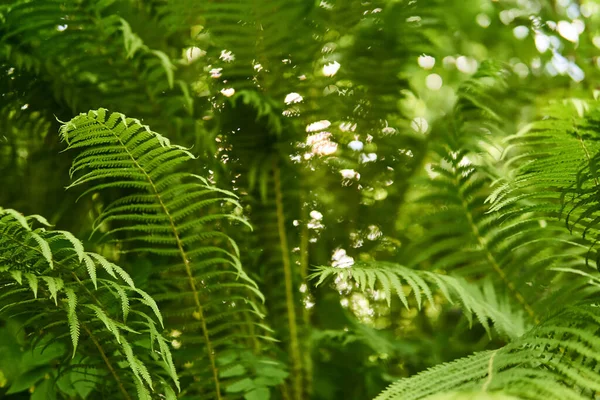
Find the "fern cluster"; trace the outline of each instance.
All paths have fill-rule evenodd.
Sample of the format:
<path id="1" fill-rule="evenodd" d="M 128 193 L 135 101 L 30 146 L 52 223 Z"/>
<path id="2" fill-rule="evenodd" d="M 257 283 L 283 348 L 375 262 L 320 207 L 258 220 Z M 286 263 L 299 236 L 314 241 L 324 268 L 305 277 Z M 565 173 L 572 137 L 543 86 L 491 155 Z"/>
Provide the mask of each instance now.
<path id="1" fill-rule="evenodd" d="M 364 399 L 368 398 L 389 399 L 578 399 L 598 397 L 598 271 L 598 183 L 600 106 L 588 98 L 597 70 L 598 7 L 593 1 L 575 1 L 285 0 L 226 1 L 0 0 L 0 206 L 0 262 L 0 396 L 78 399 L 119 398 L 287 400 Z"/>
<path id="2" fill-rule="evenodd" d="M 598 221 L 593 216 L 596 210 L 595 157 L 598 152 L 595 131 L 597 106 L 576 100 L 573 108 L 551 108 L 550 116 L 529 126 L 516 136 L 507 136 L 505 150 L 497 137 L 505 128 L 489 97 L 490 91 L 509 89 L 497 75 L 507 73 L 491 65 L 464 85 L 449 124 L 443 124 L 444 144 L 432 148 L 435 161 L 427 166 L 427 175 L 416 179 L 421 193 L 406 206 L 407 210 L 426 210 L 412 229 L 413 239 L 400 254 L 403 265 L 379 261 L 355 263 L 347 268 L 321 267 L 315 274 L 320 283 L 333 274 L 339 279 L 351 278 L 359 291 L 382 290 L 388 303 L 394 294 L 408 307 L 406 292 L 410 292 L 420 307 L 423 295 L 435 306 L 432 294 L 436 290 L 451 302 L 457 299 L 469 322 L 473 312 L 486 330 L 490 319 L 498 332 L 512 341 L 508 345 L 447 364 L 394 384 L 377 399 L 413 399 L 524 398 L 587 398 L 595 392 L 597 379 L 595 353 L 597 281 L 595 263 L 588 255 L 595 242 L 595 231 Z M 491 151 L 508 156 L 491 160 L 486 153 Z M 497 131 L 495 141 L 487 134 Z"/>
<path id="3" fill-rule="evenodd" d="M 73 186 L 90 184 L 85 193 L 102 191 L 115 187 L 130 189 L 130 194 L 117 199 L 105 207 L 95 223 L 94 232 L 106 226 L 103 236 L 121 236 L 125 252 L 145 252 L 164 258 L 167 267 L 155 273 L 160 282 L 151 288 L 157 300 L 167 309 L 166 316 L 173 328 L 177 327 L 182 334 L 178 339 L 182 350 L 177 360 L 187 368 L 182 377 L 206 376 L 211 378 L 197 383 L 200 393 L 212 393 L 216 398 L 220 397 L 223 383 L 229 376 L 238 377 L 227 370 L 240 367 L 236 358 L 221 357 L 221 350 L 260 349 L 259 339 L 270 330 L 261 321 L 263 315 L 259 303 L 264 299 L 256 284 L 244 271 L 240 263 L 237 246 L 224 232 L 210 227 L 216 222 L 229 219 L 247 223 L 233 212 L 224 212 L 228 205 L 239 206 L 233 195 L 210 185 L 204 178 L 181 169 L 181 165 L 194 157 L 188 151 L 149 129 L 137 120 L 101 109 L 78 116 L 62 126 L 61 135 L 70 150 L 78 150 L 72 165 Z"/>
<path id="4" fill-rule="evenodd" d="M 489 398 L 508 399 L 588 399 L 593 397 L 598 388 L 598 321 L 598 305 L 592 304 L 569 307 L 553 315 L 538 326 L 516 340 L 499 349 L 478 353 L 472 356 L 433 368 L 414 377 L 395 383 L 377 397 L 378 400 L 405 399 L 466 399 L 470 398 L 485 399 Z"/>
<path id="5" fill-rule="evenodd" d="M 179 382 L 167 340 L 162 335 L 163 319 L 156 303 L 146 292 L 136 287 L 128 273 L 98 254 L 85 251 L 82 243 L 69 232 L 48 230 L 49 224 L 43 217 L 36 215 L 26 217 L 11 209 L 0 209 L 0 285 L 2 289 L 0 307 L 2 315 L 20 321 L 21 328 L 31 337 L 34 346 L 38 344 L 44 349 L 56 343 L 69 343 L 70 351 L 56 355 L 63 363 L 63 369 L 50 379 L 80 379 L 89 383 L 94 391 L 108 395 L 123 396 L 130 399 L 136 391 L 140 399 L 150 399 L 153 391 L 162 392 L 167 398 L 176 399 L 175 385 L 179 388 Z"/>

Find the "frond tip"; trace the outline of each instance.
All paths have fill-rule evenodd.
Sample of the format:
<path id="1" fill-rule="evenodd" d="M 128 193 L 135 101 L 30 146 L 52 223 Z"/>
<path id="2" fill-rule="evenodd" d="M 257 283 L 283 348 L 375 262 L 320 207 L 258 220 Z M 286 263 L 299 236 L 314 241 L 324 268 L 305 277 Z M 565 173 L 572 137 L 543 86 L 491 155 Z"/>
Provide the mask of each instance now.
<path id="1" fill-rule="evenodd" d="M 70 340 L 73 357 L 93 364 L 84 367 L 97 369 L 106 379 L 98 390 L 118 392 L 124 398 L 128 400 L 135 387 L 139 387 L 143 394 L 159 389 L 173 392 L 166 380 L 172 380 L 178 387 L 178 379 L 164 338 L 158 332 L 155 321 L 161 319 L 160 311 L 154 307 L 130 307 L 130 303 L 136 302 L 144 306 L 154 303 L 149 295 L 134 286 L 133 281 L 124 270 L 97 254 L 84 252 L 82 243 L 68 232 L 47 230 L 43 227 L 34 228 L 32 223 L 45 221 L 36 216 L 26 217 L 15 211 L 0 209 L 0 316 L 17 318 L 36 333 L 34 341 L 45 339 L 52 341 Z M 158 351 L 151 351 L 144 343 L 158 344 Z M 126 302 L 127 308 L 119 307 Z M 31 298 L 23 297 L 28 292 Z M 83 367 L 78 364 L 75 369 Z"/>

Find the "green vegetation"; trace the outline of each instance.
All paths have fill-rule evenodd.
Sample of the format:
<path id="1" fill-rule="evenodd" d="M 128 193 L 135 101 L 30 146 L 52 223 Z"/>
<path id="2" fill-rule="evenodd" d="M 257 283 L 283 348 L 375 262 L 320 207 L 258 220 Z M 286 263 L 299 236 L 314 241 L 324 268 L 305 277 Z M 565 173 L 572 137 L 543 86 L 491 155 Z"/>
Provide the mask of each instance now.
<path id="1" fill-rule="evenodd" d="M 596 399 L 600 390 L 600 167 L 600 56 L 600 2 L 593 0 L 251 0 L 227 1 L 169 0 L 0 0 L 0 399 L 66 399 L 437 400 Z"/>

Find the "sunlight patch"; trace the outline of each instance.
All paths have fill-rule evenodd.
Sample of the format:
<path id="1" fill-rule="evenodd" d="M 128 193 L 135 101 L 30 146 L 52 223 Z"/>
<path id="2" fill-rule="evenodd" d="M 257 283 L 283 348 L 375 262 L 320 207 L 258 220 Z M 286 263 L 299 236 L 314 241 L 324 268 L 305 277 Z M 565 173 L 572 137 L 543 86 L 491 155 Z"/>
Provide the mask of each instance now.
<path id="1" fill-rule="evenodd" d="M 334 76 L 338 71 L 339 70 L 341 65 L 336 61 L 332 62 L 334 63 L 330 63 L 323 66 L 323 74 L 328 77 Z"/>
<path id="2" fill-rule="evenodd" d="M 289 105 L 290 104 L 302 102 L 303 98 L 300 94 L 293 92 L 288 94 L 287 94 L 284 100 L 285 103 Z"/>

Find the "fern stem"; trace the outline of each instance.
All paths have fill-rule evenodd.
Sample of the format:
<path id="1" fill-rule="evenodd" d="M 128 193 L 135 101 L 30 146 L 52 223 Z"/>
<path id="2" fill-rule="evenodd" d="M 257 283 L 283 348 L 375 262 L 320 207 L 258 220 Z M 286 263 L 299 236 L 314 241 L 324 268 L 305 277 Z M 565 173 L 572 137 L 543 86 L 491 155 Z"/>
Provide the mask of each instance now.
<path id="1" fill-rule="evenodd" d="M 494 359 L 499 349 L 494 351 L 493 352 L 488 363 L 488 368 L 487 372 L 488 374 L 487 378 L 482 387 L 482 392 L 486 392 L 489 385 L 490 385 L 493 378 L 493 365 Z"/>
<path id="2" fill-rule="evenodd" d="M 302 400 L 302 363 L 300 353 L 293 288 L 293 283 L 287 236 L 285 226 L 280 170 L 276 160 L 273 167 L 274 170 L 274 179 L 278 228 L 284 273 L 286 296 L 286 303 L 288 318 L 288 325 L 290 337 L 290 350 L 292 362 L 292 368 L 293 372 L 292 377 L 294 388 L 294 398 L 297 400 Z"/>
<path id="3" fill-rule="evenodd" d="M 161 208 L 168 219 L 182 259 L 193 295 L 195 305 L 197 309 L 198 318 L 201 323 L 202 331 L 205 342 L 213 376 L 217 400 L 222 400 L 218 370 L 216 363 L 215 351 L 210 338 L 206 321 L 193 274 L 190 261 L 186 253 L 181 239 L 172 216 L 163 201 L 153 180 L 137 161 L 127 147 L 117 135 L 103 123 L 102 123 L 108 131 L 110 131 L 127 153 L 137 169 L 145 176 L 148 181 Z"/>
<path id="4" fill-rule="evenodd" d="M 125 388 L 116 371 L 112 365 L 105 352 L 103 348 L 96 338 L 90 330 L 86 325 L 82 323 L 81 325 L 95 345 L 99 352 L 107 367 L 113 376 L 116 381 L 121 392 L 126 400 L 132 400 L 132 399 L 125 389 Z"/>
<path id="5" fill-rule="evenodd" d="M 480 232 L 475 222 L 472 214 L 466 200 L 462 195 L 459 190 L 459 195 L 460 201 L 472 231 L 480 247 L 484 250 L 486 258 L 488 262 L 499 276 L 514 297 L 537 325 L 540 321 L 532 307 L 529 304 L 500 266 L 487 245 L 486 241 Z M 454 182 L 458 188 L 460 188 L 460 184 L 454 176 Z"/>
<path id="6" fill-rule="evenodd" d="M 308 272 L 309 252 L 308 253 L 309 241 L 309 234 L 308 225 L 306 222 L 301 224 L 300 241 L 300 272 L 302 283 L 305 285 L 306 291 L 304 295 L 306 299 L 310 294 L 307 276 Z M 304 344 L 304 350 L 305 354 L 304 361 L 304 367 L 306 372 L 305 379 L 306 392 L 310 395 L 312 392 L 312 378 L 313 368 L 311 354 L 310 336 L 305 333 Z M 306 328 L 310 327 L 310 310 L 304 303 L 302 306 L 302 312 L 304 327 Z M 304 205 L 304 194 L 301 199 L 301 212 L 302 220 L 306 221 L 308 217 L 306 208 Z"/>
<path id="7" fill-rule="evenodd" d="M 577 137 L 580 143 L 586 157 L 588 163 L 592 162 L 591 161 L 591 157 L 589 152 L 584 142 L 582 137 L 578 134 L 577 133 Z M 599 181 L 596 175 L 594 173 L 594 182 L 596 186 L 599 186 Z M 596 170 L 591 170 L 594 171 Z"/>

